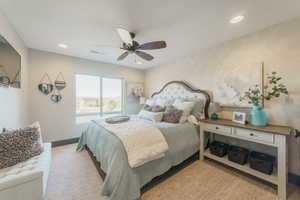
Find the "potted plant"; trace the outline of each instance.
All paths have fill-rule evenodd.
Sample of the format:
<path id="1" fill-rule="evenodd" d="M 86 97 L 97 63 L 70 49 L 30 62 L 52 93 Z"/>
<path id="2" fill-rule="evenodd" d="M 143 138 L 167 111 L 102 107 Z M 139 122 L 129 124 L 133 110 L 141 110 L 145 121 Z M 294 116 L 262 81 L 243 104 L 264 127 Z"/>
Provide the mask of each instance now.
<path id="1" fill-rule="evenodd" d="M 262 101 L 263 99 L 267 100 L 271 100 L 271 99 L 280 97 L 282 94 L 287 96 L 288 92 L 287 88 L 283 83 L 279 82 L 283 79 L 276 72 L 272 72 L 271 74 L 267 76 L 267 83 L 264 87 L 264 94 L 261 90 L 258 85 L 256 85 L 252 87 L 247 91 L 244 94 L 240 99 L 242 101 L 247 101 L 248 103 L 253 105 L 251 112 L 251 124 L 255 126 L 266 126 L 267 124 L 266 114 L 263 110 L 262 106 Z"/>

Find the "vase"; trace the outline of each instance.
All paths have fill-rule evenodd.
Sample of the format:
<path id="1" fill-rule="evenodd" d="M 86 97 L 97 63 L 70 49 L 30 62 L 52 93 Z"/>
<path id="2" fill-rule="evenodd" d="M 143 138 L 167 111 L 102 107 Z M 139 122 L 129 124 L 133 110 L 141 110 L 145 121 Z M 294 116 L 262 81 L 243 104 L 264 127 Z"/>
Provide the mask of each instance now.
<path id="1" fill-rule="evenodd" d="M 251 125 L 256 126 L 267 126 L 267 123 L 266 114 L 263 110 L 261 106 L 253 106 L 252 110 L 251 111 Z"/>

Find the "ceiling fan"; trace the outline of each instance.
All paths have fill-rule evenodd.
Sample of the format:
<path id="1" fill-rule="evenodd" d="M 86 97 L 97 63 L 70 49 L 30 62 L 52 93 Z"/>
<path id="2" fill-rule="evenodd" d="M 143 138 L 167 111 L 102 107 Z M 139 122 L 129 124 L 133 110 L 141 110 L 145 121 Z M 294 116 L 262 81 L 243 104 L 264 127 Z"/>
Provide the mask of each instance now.
<path id="1" fill-rule="evenodd" d="M 141 50 L 153 50 L 157 49 L 166 48 L 167 45 L 165 41 L 157 41 L 146 43 L 140 45 L 137 41 L 133 40 L 135 36 L 135 34 L 128 31 L 124 29 L 120 28 L 118 28 L 117 31 L 123 43 L 121 49 L 125 50 L 125 52 L 118 57 L 117 60 L 120 61 L 124 59 L 130 54 L 135 54 L 145 60 L 150 61 L 154 59 L 155 58 L 151 55 Z"/>

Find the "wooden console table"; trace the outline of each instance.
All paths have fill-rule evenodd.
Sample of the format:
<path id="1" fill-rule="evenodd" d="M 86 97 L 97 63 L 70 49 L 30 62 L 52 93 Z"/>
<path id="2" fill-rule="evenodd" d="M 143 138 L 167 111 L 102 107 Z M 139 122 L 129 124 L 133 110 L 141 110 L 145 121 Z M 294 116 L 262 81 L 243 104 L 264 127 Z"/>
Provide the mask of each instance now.
<path id="1" fill-rule="evenodd" d="M 217 161 L 234 168 L 247 173 L 271 183 L 278 186 L 278 195 L 281 200 L 286 200 L 287 172 L 287 163 L 288 159 L 287 146 L 287 137 L 292 133 L 292 128 L 283 126 L 277 126 L 271 125 L 264 127 L 256 127 L 249 125 L 245 125 L 236 123 L 229 120 L 209 120 L 200 120 L 200 160 L 204 160 L 205 157 Z M 244 165 L 240 165 L 236 163 L 232 162 L 227 159 L 227 156 L 222 158 L 216 156 L 210 153 L 208 149 L 205 149 L 205 137 L 207 133 L 213 141 L 213 134 L 216 134 L 230 137 L 235 138 L 242 140 L 261 144 L 271 146 L 277 148 L 277 169 L 274 170 L 273 174 L 269 175 L 260 172 L 250 168 L 248 164 Z"/>

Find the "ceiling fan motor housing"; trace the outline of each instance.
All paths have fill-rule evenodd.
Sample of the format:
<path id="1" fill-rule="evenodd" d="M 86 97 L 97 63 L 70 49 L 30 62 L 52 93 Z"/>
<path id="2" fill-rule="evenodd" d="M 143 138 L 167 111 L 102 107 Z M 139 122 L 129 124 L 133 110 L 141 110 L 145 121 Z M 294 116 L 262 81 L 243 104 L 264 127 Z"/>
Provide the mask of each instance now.
<path id="1" fill-rule="evenodd" d="M 133 44 L 134 45 L 130 46 L 125 43 L 123 43 L 123 49 L 130 51 L 135 51 L 136 49 L 140 44 L 136 41 L 133 40 Z"/>
<path id="2" fill-rule="evenodd" d="M 131 32 L 130 31 L 130 35 L 133 40 L 135 37 L 135 33 Z"/>

